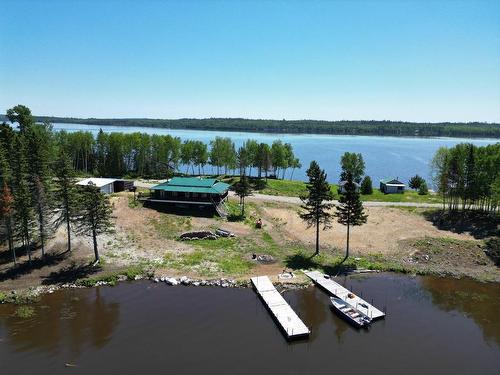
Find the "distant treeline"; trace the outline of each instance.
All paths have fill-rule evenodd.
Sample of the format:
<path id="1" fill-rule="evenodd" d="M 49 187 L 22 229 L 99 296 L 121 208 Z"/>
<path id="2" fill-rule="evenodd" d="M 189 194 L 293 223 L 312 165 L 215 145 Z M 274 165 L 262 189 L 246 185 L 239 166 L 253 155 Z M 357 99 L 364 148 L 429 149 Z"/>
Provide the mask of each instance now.
<path id="1" fill-rule="evenodd" d="M 63 123 L 72 123 L 96 125 L 152 127 L 178 129 L 188 129 L 230 131 L 264 132 L 271 133 L 308 133 L 342 135 L 376 135 L 380 136 L 465 137 L 481 137 L 500 138 L 500 124 L 475 122 L 465 123 L 422 123 L 395 121 L 364 121 L 360 120 L 350 121 L 287 120 L 275 120 L 231 118 L 185 119 L 157 119 L 135 118 L 119 119 L 75 118 L 38 116 L 35 119 L 40 122 Z"/>

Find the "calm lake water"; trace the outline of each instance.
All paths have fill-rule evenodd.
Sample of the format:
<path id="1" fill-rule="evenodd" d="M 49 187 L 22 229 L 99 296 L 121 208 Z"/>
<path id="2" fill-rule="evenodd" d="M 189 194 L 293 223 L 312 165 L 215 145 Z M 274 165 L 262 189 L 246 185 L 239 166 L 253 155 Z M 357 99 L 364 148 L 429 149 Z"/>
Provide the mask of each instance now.
<path id="1" fill-rule="evenodd" d="M 0 361 L 2 374 L 157 374 L 310 374 L 314 373 L 455 374 L 497 374 L 500 367 L 500 285 L 478 283 L 468 280 L 454 280 L 381 274 L 365 277 L 349 277 L 339 280 L 379 306 L 387 308 L 388 315 L 385 320 L 375 322 L 369 330 L 355 330 L 329 310 L 328 296 L 317 288 L 285 292 L 284 296 L 313 332 L 309 340 L 292 343 L 287 342 L 252 289 L 227 289 L 204 287 L 174 287 L 146 282 L 125 283 L 112 287 L 60 291 L 45 296 L 35 306 L 37 315 L 27 321 L 14 317 L 15 305 L 0 305 Z M 66 368 L 65 363 L 75 367 Z"/>
<path id="2" fill-rule="evenodd" d="M 330 182 L 338 182 L 340 157 L 345 152 L 359 152 L 363 154 L 366 166 L 366 173 L 372 177 L 373 182 L 377 187 L 379 179 L 390 176 L 399 177 L 403 182 L 407 183 L 410 177 L 418 174 L 429 180 L 430 176 L 429 163 L 437 149 L 442 146 L 451 147 L 462 142 L 470 142 L 480 146 L 499 142 L 495 139 L 430 138 L 387 137 L 371 136 L 345 136 L 298 134 L 279 134 L 236 132 L 228 132 L 150 128 L 146 127 L 125 127 L 90 125 L 54 123 L 54 129 L 59 130 L 64 129 L 68 131 L 86 130 L 97 134 L 100 128 L 107 132 L 142 132 L 150 134 L 169 134 L 183 139 L 199 140 L 206 143 L 218 136 L 230 137 L 235 143 L 237 147 L 250 138 L 270 144 L 277 139 L 291 143 L 297 156 L 301 161 L 303 168 L 294 172 L 293 179 L 306 180 L 305 171 L 312 160 L 316 160 L 326 172 Z"/>

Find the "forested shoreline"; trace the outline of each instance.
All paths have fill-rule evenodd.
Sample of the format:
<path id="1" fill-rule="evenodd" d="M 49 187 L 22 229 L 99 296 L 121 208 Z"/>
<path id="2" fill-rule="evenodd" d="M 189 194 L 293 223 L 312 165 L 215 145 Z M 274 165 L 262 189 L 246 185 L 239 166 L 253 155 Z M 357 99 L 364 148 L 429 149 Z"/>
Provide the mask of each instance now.
<path id="1" fill-rule="evenodd" d="M 86 125 L 121 126 L 126 127 L 145 127 L 179 129 L 256 132 L 269 133 L 293 133 L 316 134 L 347 135 L 400 136 L 437 137 L 458 137 L 475 138 L 479 137 L 500 138 L 500 124 L 496 123 L 471 122 L 465 123 L 444 122 L 440 123 L 423 123 L 396 121 L 356 120 L 346 121 L 296 120 L 276 120 L 235 118 L 179 119 L 159 119 L 137 118 L 109 119 L 35 116 L 35 120 L 39 122 L 64 123 L 70 123 Z"/>
<path id="2" fill-rule="evenodd" d="M 452 212 L 477 210 L 491 212 L 497 212 L 500 201 L 500 143 L 479 147 L 469 143 L 461 143 L 452 148 L 441 147 L 436 153 L 431 163 L 434 181 L 443 200 L 443 207 Z"/>

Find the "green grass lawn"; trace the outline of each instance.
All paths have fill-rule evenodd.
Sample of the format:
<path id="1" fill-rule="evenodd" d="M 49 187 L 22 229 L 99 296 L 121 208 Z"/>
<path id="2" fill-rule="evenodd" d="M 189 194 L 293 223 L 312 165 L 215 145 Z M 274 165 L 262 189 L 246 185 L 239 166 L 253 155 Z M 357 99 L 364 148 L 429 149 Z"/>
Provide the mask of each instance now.
<path id="1" fill-rule="evenodd" d="M 439 203 L 441 203 L 441 199 L 437 194 L 419 195 L 417 191 L 407 190 L 402 194 L 384 194 L 378 189 L 374 189 L 372 195 L 361 195 L 363 201 L 397 202 Z M 307 192 L 305 182 L 293 180 L 282 180 L 268 179 L 265 189 L 255 191 L 262 194 L 281 196 L 292 196 L 297 197 Z M 331 184 L 331 188 L 335 198 L 338 199 L 338 188 L 336 184 Z"/>

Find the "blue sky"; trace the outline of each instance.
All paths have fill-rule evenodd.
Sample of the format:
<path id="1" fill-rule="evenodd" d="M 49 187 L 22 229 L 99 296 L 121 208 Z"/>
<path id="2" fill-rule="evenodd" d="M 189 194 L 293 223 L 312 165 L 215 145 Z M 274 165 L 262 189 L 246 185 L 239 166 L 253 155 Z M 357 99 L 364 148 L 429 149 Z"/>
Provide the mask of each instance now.
<path id="1" fill-rule="evenodd" d="M 225 1 L 45 1 L 0 0 L 0 112 L 18 103 L 28 105 L 35 114 L 66 116 L 175 118 L 188 117 L 235 117 L 287 119 L 381 119 L 419 121 L 500 121 L 500 1 Z"/>

